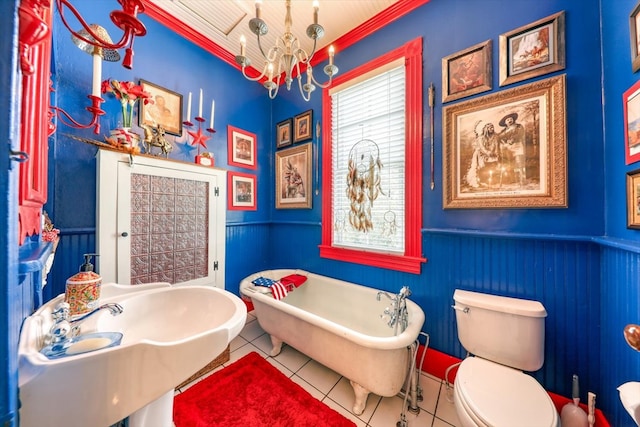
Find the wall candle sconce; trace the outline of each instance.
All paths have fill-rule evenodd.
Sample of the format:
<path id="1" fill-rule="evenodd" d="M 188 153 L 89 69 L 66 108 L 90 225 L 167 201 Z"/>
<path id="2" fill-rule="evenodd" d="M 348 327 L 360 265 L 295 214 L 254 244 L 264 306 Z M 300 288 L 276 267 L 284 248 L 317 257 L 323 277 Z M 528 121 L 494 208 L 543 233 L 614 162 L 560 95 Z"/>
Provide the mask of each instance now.
<path id="1" fill-rule="evenodd" d="M 110 17 L 113 23 L 123 31 L 122 38 L 114 44 L 105 29 L 95 24 L 87 24 L 70 0 L 22 0 L 19 10 L 20 18 L 20 30 L 19 34 L 21 71 L 27 75 L 34 74 L 34 69 L 31 57 L 33 47 L 50 36 L 51 31 L 48 25 L 40 18 L 42 11 L 48 9 L 54 1 L 63 24 L 71 32 L 74 43 L 80 48 L 93 56 L 93 66 L 92 93 L 88 96 L 92 104 L 86 108 L 92 115 L 91 121 L 87 124 L 82 124 L 72 118 L 66 111 L 54 106 L 50 106 L 50 118 L 57 116 L 65 124 L 71 127 L 84 129 L 94 127 L 94 134 L 100 134 L 99 118 L 106 113 L 99 107 L 103 100 L 100 95 L 102 59 L 110 61 L 120 61 L 120 56 L 116 50 L 127 46 L 122 64 L 126 68 L 131 69 L 134 55 L 133 43 L 136 36 L 143 36 L 147 33 L 145 26 L 137 17 L 138 12 L 144 12 L 143 0 L 117 0 L 123 10 L 115 10 L 110 13 Z M 64 14 L 65 9 L 71 12 L 82 26 L 81 31 L 75 31 L 70 27 Z M 55 127 L 52 123 L 49 127 L 49 135 L 55 131 Z"/>

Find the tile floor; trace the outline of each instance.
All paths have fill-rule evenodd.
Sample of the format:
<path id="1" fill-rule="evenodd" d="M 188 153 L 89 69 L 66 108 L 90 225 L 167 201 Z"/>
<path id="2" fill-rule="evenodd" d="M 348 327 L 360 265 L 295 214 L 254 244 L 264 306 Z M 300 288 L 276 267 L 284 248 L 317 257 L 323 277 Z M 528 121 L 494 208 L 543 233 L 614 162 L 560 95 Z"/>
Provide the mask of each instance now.
<path id="1" fill-rule="evenodd" d="M 337 373 L 323 366 L 289 346 L 284 345 L 282 351 L 277 357 L 270 357 L 271 344 L 269 336 L 262 329 L 253 314 L 249 312 L 246 324 L 238 337 L 231 342 L 230 360 L 217 370 L 221 369 L 253 351 L 259 353 L 288 377 L 301 386 L 312 395 L 354 422 L 359 427 L 395 427 L 401 416 L 403 399 L 397 396 L 384 398 L 373 394 L 369 395 L 365 411 L 357 416 L 350 411 L 354 399 L 353 392 L 348 380 Z M 406 410 L 406 420 L 408 427 L 456 427 L 460 425 L 451 399 L 447 398 L 446 384 L 439 379 L 423 373 L 420 382 L 423 392 L 423 401 L 419 403 L 420 411 L 418 416 Z M 203 377 L 184 387 L 178 393 L 185 390 Z"/>

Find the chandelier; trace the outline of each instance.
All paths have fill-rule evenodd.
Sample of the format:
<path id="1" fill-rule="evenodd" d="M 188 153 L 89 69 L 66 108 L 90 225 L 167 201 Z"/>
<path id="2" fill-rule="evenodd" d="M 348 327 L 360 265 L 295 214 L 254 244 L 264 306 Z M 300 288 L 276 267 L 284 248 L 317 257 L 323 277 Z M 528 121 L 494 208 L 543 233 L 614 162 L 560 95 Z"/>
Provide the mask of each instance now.
<path id="1" fill-rule="evenodd" d="M 333 62 L 335 53 L 332 45 L 328 48 L 329 64 L 324 67 L 323 71 L 329 77 L 329 81 L 322 86 L 314 77 L 311 61 L 316 50 L 317 42 L 324 34 L 324 28 L 318 24 L 318 15 L 319 5 L 318 0 L 313 0 L 313 23 L 306 28 L 306 36 L 313 40 L 313 48 L 310 54 L 301 48 L 299 39 L 291 32 L 292 23 L 291 12 L 291 0 L 286 0 L 285 30 L 283 35 L 276 39 L 276 44 L 265 52 L 260 38 L 268 33 L 268 26 L 261 18 L 261 8 L 262 0 L 256 0 L 255 4 L 257 16 L 249 21 L 249 28 L 257 37 L 257 43 L 264 60 L 264 65 L 261 73 L 258 77 L 252 78 L 246 74 L 246 68 L 252 63 L 246 55 L 246 39 L 243 34 L 240 38 L 240 54 L 235 57 L 236 61 L 242 68 L 243 77 L 251 81 L 257 81 L 267 77 L 263 85 L 268 91 L 270 99 L 274 99 L 277 95 L 283 74 L 287 90 L 290 90 L 293 79 L 294 71 L 297 77 L 300 93 L 305 101 L 309 101 L 312 93 L 318 87 L 325 88 L 331 85 L 332 77 L 337 74 L 338 69 Z M 302 76 L 301 65 L 306 66 L 306 83 L 302 84 Z M 274 82 L 274 72 L 277 77 Z"/>

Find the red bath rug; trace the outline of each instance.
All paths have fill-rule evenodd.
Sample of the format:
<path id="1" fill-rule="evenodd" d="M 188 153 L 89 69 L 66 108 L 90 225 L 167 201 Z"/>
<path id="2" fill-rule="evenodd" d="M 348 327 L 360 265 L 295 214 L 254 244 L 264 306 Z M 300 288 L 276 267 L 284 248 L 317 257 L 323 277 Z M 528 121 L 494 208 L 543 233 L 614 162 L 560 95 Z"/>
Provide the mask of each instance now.
<path id="1" fill-rule="evenodd" d="M 354 423 L 313 397 L 308 392 L 288 378 L 257 353 L 252 352 L 225 368 L 215 373 L 176 396 L 174 403 L 174 422 L 176 427 L 282 427 L 303 426 L 326 427 L 354 427 Z"/>

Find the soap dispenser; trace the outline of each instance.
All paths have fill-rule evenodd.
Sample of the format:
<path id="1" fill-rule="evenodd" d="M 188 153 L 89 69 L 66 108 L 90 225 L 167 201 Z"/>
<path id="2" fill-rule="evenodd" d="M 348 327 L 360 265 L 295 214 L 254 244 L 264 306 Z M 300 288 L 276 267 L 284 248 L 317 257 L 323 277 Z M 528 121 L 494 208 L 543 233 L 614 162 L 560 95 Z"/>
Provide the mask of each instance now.
<path id="1" fill-rule="evenodd" d="M 70 313 L 71 319 L 78 316 L 89 312 L 98 306 L 98 301 L 100 297 L 100 292 L 102 280 L 101 276 L 94 271 L 94 267 L 91 261 L 91 257 L 99 255 L 95 254 L 84 254 L 84 262 L 81 266 L 79 272 L 67 279 L 65 293 L 65 301 L 70 305 Z"/>

